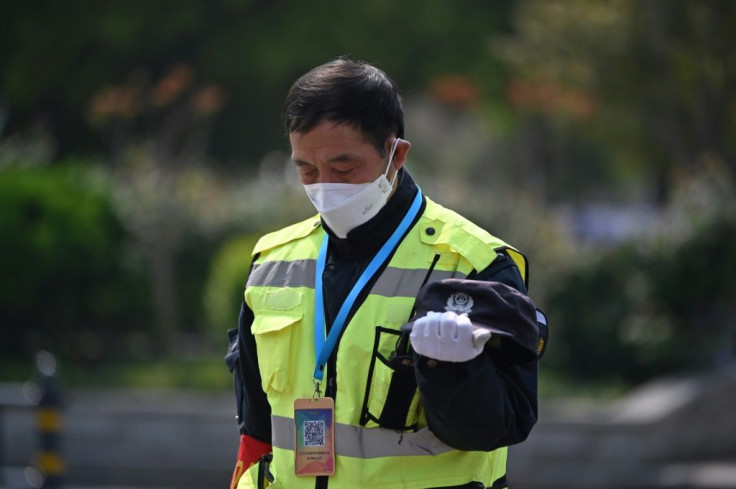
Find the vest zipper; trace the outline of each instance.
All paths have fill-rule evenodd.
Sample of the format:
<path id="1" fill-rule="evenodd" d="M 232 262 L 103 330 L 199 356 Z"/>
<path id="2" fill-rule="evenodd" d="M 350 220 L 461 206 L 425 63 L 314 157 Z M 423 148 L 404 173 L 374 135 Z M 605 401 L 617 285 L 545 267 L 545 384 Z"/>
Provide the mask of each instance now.
<path id="1" fill-rule="evenodd" d="M 326 365 L 327 371 L 327 385 L 324 396 L 328 397 L 332 397 L 335 404 L 335 409 L 337 409 L 337 404 L 336 395 L 337 391 L 336 384 L 336 360 L 341 338 L 338 339 L 335 349 Z M 349 324 L 357 310 L 361 307 L 373 286 L 380 276 L 388 266 L 398 248 L 398 246 L 387 258 L 370 282 L 367 285 L 356 300 L 351 311 L 346 319 L 346 323 Z M 422 204 L 415 218 L 403 236 L 401 236 L 400 245 L 422 216 L 426 209 L 426 200 L 423 200 Z M 329 476 L 316 476 L 315 489 L 328 489 Z M 432 265 L 432 269 L 439 258 L 439 254 Z M 327 295 L 325 292 L 324 297 L 325 302 L 327 301 Z M 327 305 L 325 304 L 325 311 L 327 311 Z M 334 317 L 330 319 L 330 325 Z"/>

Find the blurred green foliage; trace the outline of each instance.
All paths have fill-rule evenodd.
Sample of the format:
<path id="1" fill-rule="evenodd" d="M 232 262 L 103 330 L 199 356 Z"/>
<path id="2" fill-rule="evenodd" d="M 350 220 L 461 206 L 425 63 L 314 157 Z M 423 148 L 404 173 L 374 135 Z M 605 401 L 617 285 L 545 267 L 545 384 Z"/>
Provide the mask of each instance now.
<path id="1" fill-rule="evenodd" d="M 145 388 L 166 388 L 199 389 L 207 391 L 232 389 L 232 378 L 226 374 L 227 370 L 222 359 L 224 355 L 224 348 L 222 354 L 210 355 L 196 359 L 168 358 L 154 358 L 142 360 L 124 360 L 116 359 L 94 364 L 94 368 L 88 363 L 64 359 L 60 366 L 60 374 L 66 387 L 79 387 L 108 388 L 112 386 L 125 386 Z"/>
<path id="2" fill-rule="evenodd" d="M 92 3 L 81 0 L 48 0 L 36 3 L 2 2 L 0 11 L 4 29 L 0 29 L 0 92 L 3 102 L 10 105 L 13 128 L 21 128 L 39 119 L 57 136 L 63 152 L 85 149 L 100 150 L 99 142 L 85 120 L 86 109 L 96 91 L 108 85 L 117 85 L 142 73 L 156 79 L 173 64 L 187 64 L 196 70 L 200 79 L 216 84 L 228 95 L 228 104 L 217 123 L 211 148 L 221 165 L 231 160 L 253 162 L 268 150 L 285 147 L 279 112 L 284 95 L 295 78 L 313 66 L 344 54 L 379 64 L 404 87 L 422 87 L 439 72 L 472 74 L 486 95 L 498 97 L 503 67 L 488 51 L 489 34 L 506 29 L 512 1 L 480 2 L 461 0 L 452 3 L 425 0 L 352 2 L 317 1 L 290 4 L 249 0 L 165 1 L 133 3 L 102 0 Z"/>
<path id="3" fill-rule="evenodd" d="M 732 171 L 736 169 L 736 85 L 736 66 L 733 62 L 733 51 L 736 44 L 736 3 L 728 0 L 694 2 L 687 0 L 620 0 L 606 1 L 568 0 L 520 0 L 515 3 L 511 35 L 494 38 L 494 52 L 506 62 L 510 75 L 506 93 L 511 103 L 519 112 L 516 135 L 527 148 L 518 166 L 523 178 L 534 171 L 533 186 L 549 200 L 584 204 L 590 200 L 645 198 L 660 205 L 667 203 L 671 173 L 679 168 L 691 168 L 704 152 L 721 156 Z"/>
<path id="4" fill-rule="evenodd" d="M 696 231 L 683 243 L 633 243 L 611 249 L 591 262 L 562 274 L 555 281 L 546 304 L 552 324 L 549 352 L 545 360 L 545 366 L 571 378 L 587 381 L 615 381 L 633 385 L 664 374 L 715 368 L 732 361 L 736 350 L 736 283 L 733 278 L 736 267 L 736 218 L 732 213 L 697 226 Z"/>
<path id="5" fill-rule="evenodd" d="M 0 326 L 4 335 L 0 373 L 6 360 L 51 345 L 71 362 L 75 382 L 85 382 L 85 371 L 94 366 L 114 383 L 193 383 L 199 358 L 211 359 L 225 348 L 225 330 L 234 326 L 255 236 L 312 214 L 301 189 L 284 173 L 288 159 L 279 110 L 291 81 L 313 66 L 342 55 L 375 63 L 396 79 L 406 98 L 407 137 L 414 145 L 408 166 L 429 196 L 467 216 L 526 252 L 532 261 L 532 295 L 552 318 L 551 340 L 544 366 L 549 378 L 612 384 L 618 390 L 672 370 L 707 367 L 734 360 L 734 219 L 723 202 L 733 202 L 736 178 L 736 65 L 734 61 L 736 2 L 673 0 L 508 0 L 491 2 L 430 0 L 286 3 L 243 0 L 129 2 L 48 0 L 39 2 L 0 2 L 0 257 Z M 565 225 L 565 218 L 595 203 L 654 209 L 665 227 L 631 242 L 590 243 Z M 722 168 L 702 189 L 681 183 L 697 181 L 713 161 Z M 96 164 L 74 164 L 80 155 L 94 155 Z M 689 208 L 672 214 L 672 206 Z"/>
<path id="6" fill-rule="evenodd" d="M 212 255 L 219 244 L 220 234 L 207 234 L 197 227 L 188 227 L 180 237 L 173 258 L 176 271 L 175 304 L 182 319 L 175 333 L 163 338 L 155 334 L 151 288 L 151 271 L 146 259 L 145 248 L 120 219 L 120 202 L 114 198 L 116 182 L 111 174 L 89 165 L 67 162 L 50 168 L 11 166 L 0 169 L 0 255 L 3 273 L 0 279 L 0 320 L 4 337 L 0 352 L 15 357 L 27 357 L 40 348 L 51 348 L 65 357 L 97 362 L 108 358 L 149 358 L 167 351 L 185 357 L 188 353 L 178 348 L 179 335 L 199 334 L 205 318 L 202 297 Z"/>
<path id="7" fill-rule="evenodd" d="M 260 236 L 250 234 L 235 237 L 225 242 L 212 258 L 211 264 L 204 292 L 204 302 L 207 320 L 208 332 L 214 340 L 224 342 L 226 337 L 225 333 L 228 329 L 237 328 L 237 319 L 243 298 L 243 292 L 251 261 L 250 254 Z"/>
<path id="8" fill-rule="evenodd" d="M 126 270 L 124 262 L 124 232 L 112 209 L 104 185 L 92 177 L 88 170 L 80 166 L 68 165 L 50 169 L 36 168 L 3 168 L 0 172 L 0 257 L 3 272 L 0 276 L 0 323 L 3 327 L 2 354 L 7 355 L 21 355 L 18 346 L 24 344 L 30 353 L 37 347 L 69 343 L 68 333 L 74 331 L 93 331 L 129 327 L 149 314 L 149 300 L 145 285 L 136 271 Z M 43 344 L 28 344 L 39 340 Z"/>

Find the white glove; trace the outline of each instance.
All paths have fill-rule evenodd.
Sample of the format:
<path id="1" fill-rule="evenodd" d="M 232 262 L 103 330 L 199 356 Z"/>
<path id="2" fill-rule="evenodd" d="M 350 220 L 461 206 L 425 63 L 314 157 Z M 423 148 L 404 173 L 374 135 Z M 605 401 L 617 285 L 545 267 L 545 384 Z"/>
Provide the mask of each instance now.
<path id="1" fill-rule="evenodd" d="M 452 311 L 442 312 L 430 312 L 415 321 L 410 336 L 412 347 L 415 352 L 427 357 L 442 361 L 453 362 L 463 362 L 473 359 L 481 353 L 485 344 L 491 338 L 491 332 L 484 328 L 474 327 L 467 315 L 459 315 Z"/>

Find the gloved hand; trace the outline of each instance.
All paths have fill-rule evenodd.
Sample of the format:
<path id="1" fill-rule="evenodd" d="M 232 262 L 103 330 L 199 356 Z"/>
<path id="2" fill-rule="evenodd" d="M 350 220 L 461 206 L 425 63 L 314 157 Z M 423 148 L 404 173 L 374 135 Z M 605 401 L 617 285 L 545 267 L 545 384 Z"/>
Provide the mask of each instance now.
<path id="1" fill-rule="evenodd" d="M 442 361 L 453 362 L 463 362 L 473 359 L 481 353 L 485 344 L 491 338 L 491 332 L 484 328 L 473 326 L 467 315 L 459 315 L 452 311 L 442 312 L 430 312 L 415 321 L 410 336 L 412 347 L 415 352 L 427 357 Z"/>

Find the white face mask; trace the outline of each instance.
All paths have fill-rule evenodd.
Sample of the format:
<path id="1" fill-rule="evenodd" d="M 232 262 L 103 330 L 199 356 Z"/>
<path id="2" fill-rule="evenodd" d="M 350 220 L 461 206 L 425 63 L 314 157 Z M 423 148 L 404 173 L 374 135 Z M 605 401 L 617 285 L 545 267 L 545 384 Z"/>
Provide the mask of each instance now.
<path id="1" fill-rule="evenodd" d="M 358 184 L 336 183 L 320 183 L 304 185 L 308 197 L 329 227 L 338 237 L 345 238 L 349 231 L 373 218 L 386 203 L 391 192 L 396 176 L 389 183 L 387 176 L 398 143 L 401 138 L 396 138 L 392 145 L 386 171 L 375 180 L 371 182 Z"/>

